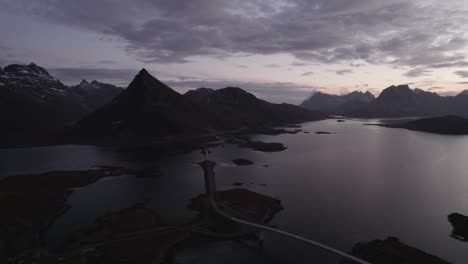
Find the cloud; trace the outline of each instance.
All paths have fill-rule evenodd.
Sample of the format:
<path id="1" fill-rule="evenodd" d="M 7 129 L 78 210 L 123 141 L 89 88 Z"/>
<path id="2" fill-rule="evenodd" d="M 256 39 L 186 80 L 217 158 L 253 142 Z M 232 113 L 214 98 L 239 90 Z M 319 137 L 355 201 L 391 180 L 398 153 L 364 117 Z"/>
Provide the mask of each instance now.
<path id="1" fill-rule="evenodd" d="M 97 63 L 102 64 L 116 64 L 117 62 L 118 61 L 110 60 L 100 60 L 102 61 L 98 61 Z"/>
<path id="2" fill-rule="evenodd" d="M 326 88 L 314 86 L 299 86 L 296 84 L 288 82 L 277 82 L 267 83 L 247 82 L 223 80 L 191 80 L 187 81 L 165 81 L 166 84 L 180 92 L 183 93 L 189 90 L 204 87 L 217 89 L 230 86 L 233 87 L 239 87 L 254 94 L 260 98 L 272 102 L 281 103 L 285 102 L 288 103 L 297 104 L 310 94 L 311 90 L 320 90 Z"/>
<path id="3" fill-rule="evenodd" d="M 429 76 L 432 71 L 427 69 L 421 68 L 415 68 L 417 69 L 412 69 L 403 74 L 404 76 L 412 78 L 416 77 L 425 76 Z"/>
<path id="4" fill-rule="evenodd" d="M 172 88 L 182 93 L 192 89 L 203 87 L 215 88 L 216 89 L 230 86 L 242 88 L 265 100 L 278 103 L 283 103 L 283 102 L 296 104 L 301 102 L 309 94 L 312 89 L 317 90 L 326 89 L 322 87 L 312 86 L 302 86 L 289 82 L 278 82 L 264 83 L 222 80 L 201 80 L 194 77 L 186 76 L 174 76 L 172 80 L 161 80 Z M 72 85 L 78 84 L 82 79 L 93 80 L 110 83 L 124 87 L 129 84 L 137 73 L 137 71 L 130 69 L 89 68 L 52 68 L 47 70 L 54 76 L 67 84 Z"/>
<path id="5" fill-rule="evenodd" d="M 300 75 L 302 76 L 311 76 L 315 73 L 313 72 L 308 71 L 310 72 L 306 72 L 302 74 Z"/>
<path id="6" fill-rule="evenodd" d="M 432 86 L 434 87 L 430 87 L 426 90 L 432 91 L 433 90 L 439 90 L 444 89 L 444 87 L 438 86 Z"/>
<path id="7" fill-rule="evenodd" d="M 274 68 L 280 68 L 281 66 L 277 64 L 267 64 L 269 65 L 265 65 L 265 67 Z"/>
<path id="8" fill-rule="evenodd" d="M 306 66 L 309 64 L 302 62 L 296 62 L 298 61 L 294 62 L 290 65 L 293 66 L 299 67 Z"/>
<path id="9" fill-rule="evenodd" d="M 233 65 L 238 68 L 247 69 L 248 67 L 248 65 L 240 64 L 235 64 L 237 65 Z"/>
<path id="10" fill-rule="evenodd" d="M 117 85 L 126 86 L 134 77 L 138 71 L 131 69 L 121 69 L 99 68 L 52 68 L 47 70 L 58 79 L 68 84 L 75 84 L 79 83 L 82 79 L 93 80 L 97 80 L 103 82 L 108 82 Z"/>
<path id="11" fill-rule="evenodd" d="M 205 56 L 224 58 L 231 56 L 255 54 L 289 54 L 303 61 L 326 63 L 352 62 L 357 60 L 371 64 L 402 65 L 416 67 L 443 67 L 458 63 L 466 63 L 463 50 L 467 45 L 465 34 L 468 28 L 468 11 L 456 2 L 447 1 L 428 4 L 424 1 L 344 0 L 276 0 L 272 1 L 256 0 L 249 1 L 233 0 L 182 0 L 176 1 L 154 0 L 134 0 L 130 6 L 125 0 L 37 1 L 16 0 L 6 2 L 2 7 L 9 12 L 31 14 L 58 24 L 95 32 L 117 38 L 128 53 L 145 62 L 172 63 L 181 63 L 193 60 L 194 56 Z"/>
<path id="12" fill-rule="evenodd" d="M 462 78 L 468 78 L 468 71 L 456 71 L 453 73 L 461 77 Z"/>
<path id="13" fill-rule="evenodd" d="M 11 50 L 9 46 L 2 44 L 0 41 L 0 66 L 7 66 L 5 65 L 12 64 L 19 63 L 19 62 L 11 52 Z"/>
<path id="14" fill-rule="evenodd" d="M 329 72 L 333 72 L 338 75 L 343 75 L 351 73 L 353 73 L 353 70 L 349 69 L 343 69 L 339 70 L 329 70 Z"/>
<path id="15" fill-rule="evenodd" d="M 348 64 L 352 67 L 362 67 L 366 65 L 363 63 L 350 62 L 352 63 Z"/>
<path id="16" fill-rule="evenodd" d="M 445 68 L 462 67 L 466 67 L 468 66 L 468 62 L 466 61 L 456 61 L 452 62 L 440 63 L 428 65 L 427 68 L 431 68 L 436 69 Z"/>

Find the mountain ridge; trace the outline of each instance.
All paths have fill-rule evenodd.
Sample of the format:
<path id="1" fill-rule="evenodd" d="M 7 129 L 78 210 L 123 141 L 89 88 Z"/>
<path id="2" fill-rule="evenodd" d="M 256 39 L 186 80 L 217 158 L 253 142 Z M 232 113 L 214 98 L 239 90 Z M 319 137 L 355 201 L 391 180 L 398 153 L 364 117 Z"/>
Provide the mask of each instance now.
<path id="1" fill-rule="evenodd" d="M 361 118 L 387 118 L 400 117 L 423 116 L 430 116 L 453 115 L 468 116 L 468 97 L 464 91 L 454 96 L 441 96 L 434 92 L 426 91 L 418 88 L 412 89 L 407 85 L 392 85 L 382 90 L 380 94 L 373 99 L 366 102 L 362 101 L 359 103 L 349 103 L 346 98 L 354 92 L 344 95 L 315 94 L 305 100 L 301 105 L 303 107 L 316 110 L 323 111 L 330 114 Z M 364 93 L 360 92 L 361 96 Z"/>
<path id="2" fill-rule="evenodd" d="M 374 100 L 376 98 L 369 91 L 365 92 L 358 91 L 354 91 L 348 94 L 340 95 L 334 95 L 321 92 L 316 92 L 310 97 L 304 100 L 300 105 L 300 106 L 310 110 L 322 111 L 330 114 L 341 115 L 345 114 L 348 111 L 353 109 L 358 108 Z"/>
<path id="3" fill-rule="evenodd" d="M 207 107 L 211 115 L 216 116 L 218 123 L 220 129 L 235 129 L 243 127 L 247 127 L 251 128 L 263 126 L 274 126 L 289 123 L 293 123 L 306 121 L 323 119 L 326 115 L 319 113 L 309 111 L 305 111 L 299 107 L 289 104 L 274 104 L 258 98 L 252 94 L 238 87 L 228 87 L 216 90 L 207 88 L 200 88 L 186 92 L 183 96 L 193 102 Z M 229 116 L 229 122 L 222 121 L 225 116 Z"/>
<path id="4" fill-rule="evenodd" d="M 100 91 L 94 91 L 94 96 L 101 97 L 93 102 L 81 94 L 72 86 L 71 87 L 64 84 L 59 80 L 50 75 L 48 71 L 34 63 L 29 64 L 13 64 L 0 68 L 0 121 L 2 124 L 2 130 L 0 130 L 0 144 L 11 144 L 15 142 L 25 143 L 30 140 L 34 141 L 39 138 L 52 138 L 90 112 L 105 103 L 110 95 L 99 95 Z"/>
<path id="5" fill-rule="evenodd" d="M 120 138 L 131 138 L 170 135 L 185 133 L 201 134 L 207 132 L 211 129 L 204 120 L 205 118 L 200 114 L 201 110 L 195 105 L 188 101 L 180 94 L 173 90 L 143 69 L 138 72 L 138 73 L 126 89 L 125 89 L 113 99 L 111 103 L 106 105 L 80 120 L 75 127 L 77 131 L 76 135 L 80 138 L 87 136 L 90 138 L 101 138 L 105 137 Z"/>
<path id="6" fill-rule="evenodd" d="M 294 105 L 269 103 L 237 87 L 228 87 L 218 90 L 208 89 L 198 89 L 182 95 L 154 77 L 145 68 L 141 69 L 126 89 L 94 80 L 90 82 L 85 79 L 75 85 L 68 86 L 49 74 L 47 70 L 35 64 L 12 64 L 0 69 L 0 108 L 3 115 L 0 114 L 0 121 L 4 124 L 4 128 L 0 134 L 2 146 L 14 145 L 18 142 L 23 145 L 39 142 L 62 142 L 78 140 L 85 143 L 87 138 L 97 137 L 134 138 L 169 137 L 182 134 L 193 134 L 204 135 L 208 133 L 235 130 L 255 129 L 260 127 L 280 125 L 306 121 L 320 120 L 329 117 L 324 114 L 306 110 Z"/>
<path id="7" fill-rule="evenodd" d="M 109 104 L 82 119 L 75 127 L 79 135 L 88 135 L 102 137 L 128 138 L 183 135 L 192 134 L 202 134 L 232 130 L 244 128 L 249 128 L 323 119 L 326 115 L 311 112 L 294 105 L 280 104 L 273 104 L 257 98 L 252 94 L 237 87 L 228 87 L 217 90 L 202 88 L 190 91 L 183 95 L 178 93 L 143 69 L 135 77 L 126 89 L 122 92 Z"/>

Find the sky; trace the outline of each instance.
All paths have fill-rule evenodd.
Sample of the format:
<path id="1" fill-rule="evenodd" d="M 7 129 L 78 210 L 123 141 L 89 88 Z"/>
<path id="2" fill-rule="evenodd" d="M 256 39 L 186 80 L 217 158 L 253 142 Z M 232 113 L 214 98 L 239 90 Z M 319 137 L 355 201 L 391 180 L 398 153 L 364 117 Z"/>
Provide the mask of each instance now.
<path id="1" fill-rule="evenodd" d="M 103 81 L 125 87 L 141 68 L 145 68 L 156 77 L 181 93 L 200 87 L 220 88 L 228 86 L 240 87 L 264 99 L 275 102 L 299 103 L 315 91 L 336 94 L 341 94 L 355 90 L 371 92 L 376 95 L 383 89 L 391 85 L 404 84 L 445 95 L 455 94 L 468 88 L 468 1 L 462 0 L 249 0 L 0 0 L 0 67 L 15 63 L 25 64 L 33 62 L 48 69 L 55 77 L 70 85 L 78 83 L 83 79 Z"/>

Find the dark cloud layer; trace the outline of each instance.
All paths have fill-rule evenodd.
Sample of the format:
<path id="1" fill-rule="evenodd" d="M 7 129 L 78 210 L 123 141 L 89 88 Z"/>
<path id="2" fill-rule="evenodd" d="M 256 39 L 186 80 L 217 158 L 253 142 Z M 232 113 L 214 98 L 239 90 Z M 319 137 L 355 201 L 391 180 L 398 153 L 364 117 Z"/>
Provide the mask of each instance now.
<path id="1" fill-rule="evenodd" d="M 117 47 L 122 47 L 130 56 L 128 61 L 111 60 L 113 56 L 107 56 L 93 64 L 76 63 L 90 68 L 75 67 L 50 69 L 52 74 L 69 84 L 77 83 L 84 78 L 90 80 L 95 79 L 124 86 L 130 82 L 138 69 L 127 69 L 134 58 L 141 62 L 162 64 L 169 63 L 182 63 L 199 60 L 199 56 L 222 59 L 235 57 L 240 59 L 227 62 L 232 67 L 255 71 L 255 66 L 266 67 L 268 72 L 295 70 L 296 77 L 313 81 L 313 71 L 317 74 L 327 70 L 338 75 L 360 74 L 368 67 L 384 65 L 400 71 L 404 77 L 413 78 L 432 76 L 425 86 L 441 85 L 434 76 L 441 69 L 450 69 L 454 78 L 468 78 L 468 9 L 463 0 L 430 1 L 426 0 L 253 0 L 134 0 L 130 2 L 125 0 L 43 0 L 39 1 L 19 0 L 0 0 L 0 15 L 6 13 L 34 21 L 36 19 L 45 25 L 54 24 L 63 29 L 91 32 Z M 229 86 L 239 86 L 265 99 L 277 102 L 299 102 L 313 90 L 321 88 L 311 86 L 305 87 L 289 82 L 262 83 L 235 81 L 214 81 L 209 78 L 235 78 L 224 72 L 217 77 L 201 74 L 206 81 L 183 76 L 167 83 L 180 91 L 204 86 L 218 88 Z M 13 53 L 0 40 L 0 64 L 29 61 L 35 47 L 23 53 Z M 177 70 L 180 65 L 170 65 L 172 72 L 166 76 L 176 76 L 186 74 Z M 268 62 L 261 57 L 248 57 L 252 55 L 270 55 L 281 54 Z M 349 87 L 363 88 L 368 86 L 350 82 Z M 76 43 L 82 47 L 88 43 Z M 325 65 L 317 70 L 316 65 Z M 338 90 L 342 86 L 329 88 Z M 337 79 L 347 79 L 337 75 Z M 196 71 L 187 74 L 197 75 Z M 201 65 L 208 65 L 202 61 Z"/>
<path id="2" fill-rule="evenodd" d="M 202 87 L 213 88 L 217 89 L 231 86 L 240 87 L 250 92 L 263 99 L 274 102 L 280 103 L 284 102 L 297 103 L 301 102 L 305 97 L 309 96 L 311 90 L 326 89 L 322 87 L 310 86 L 298 86 L 297 84 L 288 82 L 279 82 L 263 83 L 236 81 L 220 80 L 200 80 L 193 77 L 185 76 L 179 76 L 174 80 L 161 80 L 166 84 L 182 93 L 192 89 L 196 89 Z M 87 68 L 53 68 L 48 70 L 52 75 L 70 85 L 78 84 L 83 79 L 90 81 L 95 79 L 100 81 L 113 83 L 124 87 L 132 80 L 137 73 L 137 71 L 130 69 Z"/>
<path id="3" fill-rule="evenodd" d="M 324 63 L 351 62 L 357 60 L 372 64 L 385 64 L 409 66 L 417 68 L 428 67 L 451 67 L 456 64 L 467 64 L 465 56 L 461 51 L 468 44 L 464 34 L 468 20 L 468 12 L 456 5 L 451 5 L 452 1 L 436 2 L 394 0 L 390 1 L 378 0 L 255 0 L 251 1 L 233 0 L 136 0 L 131 2 L 120 0 L 88 0 L 76 1 L 72 0 L 52 1 L 3 0 L 5 8 L 12 12 L 26 12 L 54 22 L 112 36 L 125 43 L 126 50 L 145 62 L 184 62 L 196 55 L 205 55 L 219 57 L 253 54 L 269 54 L 288 53 L 303 61 L 314 61 Z"/>
<path id="4" fill-rule="evenodd" d="M 416 69 L 412 69 L 406 72 L 404 75 L 411 78 L 416 77 L 425 76 L 429 76 L 432 71 L 428 69 L 418 68 L 414 68 Z"/>
<path id="5" fill-rule="evenodd" d="M 182 93 L 192 89 L 194 89 L 202 87 L 218 89 L 230 86 L 233 87 L 240 87 L 248 91 L 265 100 L 278 103 L 286 102 L 293 103 L 300 103 L 305 98 L 309 96 L 312 90 L 320 90 L 326 88 L 313 86 L 299 86 L 295 83 L 285 82 L 259 83 L 253 82 L 229 81 L 220 80 L 222 81 L 204 80 L 182 80 L 180 81 L 165 81 L 166 84 Z"/>
<path id="6" fill-rule="evenodd" d="M 97 80 L 111 83 L 119 85 L 125 85 L 129 83 L 134 77 L 137 73 L 137 71 L 133 69 L 120 69 L 98 68 L 53 68 L 47 70 L 58 79 L 63 81 L 69 84 L 75 84 L 79 83 L 82 79 L 93 80 Z"/>
<path id="7" fill-rule="evenodd" d="M 343 75 L 353 73 L 353 70 L 349 69 L 341 69 L 339 70 L 329 70 L 329 72 L 333 72 L 338 75 Z"/>
<path id="8" fill-rule="evenodd" d="M 334 72 L 338 75 L 343 75 L 351 73 L 353 73 L 353 70 L 349 69 L 341 69 L 343 70 L 338 70 Z"/>
<path id="9" fill-rule="evenodd" d="M 462 78 L 468 78 L 468 71 L 455 71 L 454 73 Z"/>

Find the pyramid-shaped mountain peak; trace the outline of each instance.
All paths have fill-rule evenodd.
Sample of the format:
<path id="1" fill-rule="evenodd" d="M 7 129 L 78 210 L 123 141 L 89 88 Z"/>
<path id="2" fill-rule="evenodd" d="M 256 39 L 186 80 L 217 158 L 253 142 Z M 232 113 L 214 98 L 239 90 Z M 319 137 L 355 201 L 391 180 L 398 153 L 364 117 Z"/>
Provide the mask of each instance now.
<path id="1" fill-rule="evenodd" d="M 148 80 L 153 79 L 159 81 L 144 68 L 142 68 L 135 77 L 133 81 L 131 82 L 138 80 Z"/>
<path id="2" fill-rule="evenodd" d="M 149 73 L 145 68 L 143 68 L 139 71 L 138 75 L 152 75 L 150 74 Z"/>
<path id="3" fill-rule="evenodd" d="M 179 94 L 172 89 L 168 86 L 153 76 L 147 71 L 143 68 L 135 77 L 129 85 L 127 90 L 134 90 L 132 89 L 140 90 L 144 90 L 148 92 L 161 91 L 159 92 L 168 93 Z"/>
<path id="4" fill-rule="evenodd" d="M 173 103 L 180 100 L 182 96 L 171 88 L 154 77 L 143 68 L 135 77 L 126 89 L 120 94 L 114 100 L 126 104 L 130 104 L 134 107 L 148 107 L 162 103 Z"/>

